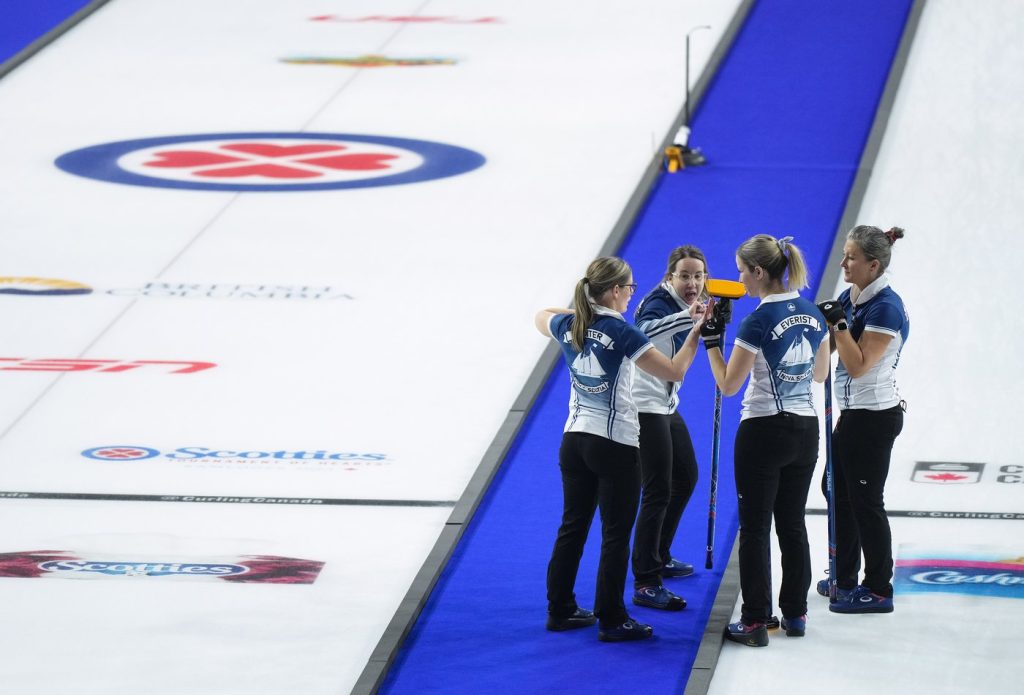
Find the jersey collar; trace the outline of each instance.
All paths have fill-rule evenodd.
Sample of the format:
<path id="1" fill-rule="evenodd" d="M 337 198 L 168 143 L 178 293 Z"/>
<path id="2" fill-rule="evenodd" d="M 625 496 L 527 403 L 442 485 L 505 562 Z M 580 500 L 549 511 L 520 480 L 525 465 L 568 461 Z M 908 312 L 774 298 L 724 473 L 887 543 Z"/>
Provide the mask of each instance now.
<path id="1" fill-rule="evenodd" d="M 889 277 L 887 273 L 884 273 L 862 290 L 855 285 L 851 286 L 851 292 L 850 296 L 852 304 L 856 306 L 867 302 L 877 296 L 880 291 L 889 286 Z"/>
<path id="2" fill-rule="evenodd" d="M 591 305 L 595 313 L 595 314 L 609 316 L 625 321 L 623 317 L 620 313 L 613 310 L 600 304 L 592 303 Z"/>
<path id="3" fill-rule="evenodd" d="M 678 294 L 670 283 L 666 281 L 662 283 L 661 287 L 662 286 L 676 302 L 680 309 L 686 309 L 688 308 L 684 301 Z"/>
<path id="4" fill-rule="evenodd" d="M 799 298 L 799 294 L 796 290 L 784 293 L 768 295 L 764 297 L 759 305 L 774 302 L 778 302 L 787 301 Z"/>

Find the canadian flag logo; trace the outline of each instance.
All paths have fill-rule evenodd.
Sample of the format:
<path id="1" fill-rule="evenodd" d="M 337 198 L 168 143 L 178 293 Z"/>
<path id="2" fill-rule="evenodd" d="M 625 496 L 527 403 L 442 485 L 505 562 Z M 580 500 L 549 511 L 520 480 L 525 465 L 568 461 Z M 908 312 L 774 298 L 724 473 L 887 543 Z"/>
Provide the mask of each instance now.
<path id="1" fill-rule="evenodd" d="M 949 462 L 917 462 L 911 480 L 915 482 L 947 485 L 952 484 L 968 484 L 980 482 L 985 463 Z"/>

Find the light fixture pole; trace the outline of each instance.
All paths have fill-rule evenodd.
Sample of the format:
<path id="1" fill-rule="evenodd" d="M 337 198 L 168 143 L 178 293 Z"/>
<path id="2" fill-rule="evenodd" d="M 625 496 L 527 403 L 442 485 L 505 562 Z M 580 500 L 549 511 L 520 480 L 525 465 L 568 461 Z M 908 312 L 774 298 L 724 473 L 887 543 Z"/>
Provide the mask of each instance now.
<path id="1" fill-rule="evenodd" d="M 710 25 L 701 25 L 692 28 L 686 35 L 685 46 L 686 53 L 685 58 L 685 92 L 686 98 L 684 112 L 684 125 L 688 130 L 690 123 L 690 35 L 699 30 L 710 29 Z"/>
<path id="2" fill-rule="evenodd" d="M 707 25 L 694 26 L 687 32 L 685 40 L 685 88 L 684 119 L 683 123 L 676 133 L 673 143 L 679 152 L 682 160 L 680 167 L 690 165 L 702 165 L 706 163 L 706 159 L 698 148 L 690 148 L 688 144 L 690 131 L 690 35 L 697 31 L 712 28 Z"/>

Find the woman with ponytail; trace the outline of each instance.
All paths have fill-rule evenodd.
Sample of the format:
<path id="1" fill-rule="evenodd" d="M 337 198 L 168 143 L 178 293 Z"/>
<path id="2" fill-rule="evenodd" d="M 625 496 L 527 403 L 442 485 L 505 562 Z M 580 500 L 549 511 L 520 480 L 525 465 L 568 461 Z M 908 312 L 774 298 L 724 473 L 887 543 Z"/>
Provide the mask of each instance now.
<path id="1" fill-rule="evenodd" d="M 851 284 L 837 299 L 819 305 L 831 329 L 832 341 L 839 354 L 835 392 L 841 414 L 835 428 L 832 442 L 834 478 L 837 601 L 830 603 L 832 613 L 887 613 L 893 611 L 893 565 L 891 533 L 883 498 L 893 444 L 902 429 L 905 404 L 897 390 L 894 376 L 902 348 L 909 335 L 910 320 L 900 296 L 890 288 L 887 271 L 891 258 L 891 248 L 905 233 L 897 226 L 884 233 L 879 227 L 861 225 L 848 232 L 842 263 L 845 281 Z M 829 596 L 829 579 L 818 582 L 817 592 Z M 862 552 L 864 559 L 864 582 L 858 582 Z"/>
<path id="2" fill-rule="evenodd" d="M 740 323 L 728 364 L 721 353 L 725 327 L 712 318 L 700 329 L 715 379 L 725 396 L 734 395 L 749 377 L 734 445 L 734 468 L 740 524 L 739 558 L 742 599 L 741 620 L 727 626 L 726 638 L 750 646 L 767 646 L 772 603 L 770 538 L 773 516 L 781 552 L 783 573 L 778 602 L 783 616 L 781 623 L 788 636 L 801 636 L 805 633 L 808 590 L 811 582 L 810 555 L 804 516 L 807 496 L 818 455 L 818 419 L 812 397 L 812 381 L 824 382 L 830 365 L 827 332 L 821 313 L 811 301 L 800 297 L 797 290 L 806 287 L 808 274 L 802 254 L 789 236 L 779 239 L 762 234 L 745 241 L 736 252 L 736 265 L 748 295 L 762 298 L 758 307 Z"/>
<path id="3" fill-rule="evenodd" d="M 560 631 L 589 626 L 600 621 L 598 638 L 603 641 L 624 641 L 650 638 L 654 629 L 629 618 L 623 599 L 629 560 L 629 541 L 640 498 L 639 431 L 637 409 L 632 396 L 634 366 L 667 381 L 680 381 L 693 359 L 698 344 L 694 330 L 672 359 L 657 351 L 642 332 L 622 319 L 636 288 L 629 265 L 615 257 L 601 257 L 592 262 L 576 286 L 573 310 L 552 308 L 539 311 L 534 320 L 539 333 L 557 339 L 569 372 L 572 386 L 567 420 L 559 453 L 564 505 L 562 518 L 547 571 L 548 630 Z M 601 511 L 602 541 L 593 613 L 578 606 L 574 592 L 575 579 L 595 509 Z M 698 299 L 688 309 L 696 328 L 702 323 L 705 307 Z"/>

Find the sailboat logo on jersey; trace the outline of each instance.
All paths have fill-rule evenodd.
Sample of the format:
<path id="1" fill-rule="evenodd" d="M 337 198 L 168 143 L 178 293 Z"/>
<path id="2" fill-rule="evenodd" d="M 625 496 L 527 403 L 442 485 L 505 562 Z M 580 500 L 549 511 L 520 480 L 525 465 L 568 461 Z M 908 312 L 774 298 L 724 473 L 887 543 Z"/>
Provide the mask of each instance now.
<path id="1" fill-rule="evenodd" d="M 164 188 L 218 191 L 309 191 L 375 187 L 416 183 L 463 174 L 482 166 L 486 158 L 471 150 L 438 142 L 378 136 L 323 133 L 252 132 L 183 135 L 114 142 L 91 146 L 66 153 L 55 160 L 55 165 L 67 173 L 113 183 Z"/>
<path id="2" fill-rule="evenodd" d="M 595 352 L 599 345 L 603 348 L 611 348 L 613 344 L 613 339 L 605 334 L 595 330 L 589 329 L 586 336 L 588 341 L 593 341 L 598 344 L 585 343 L 584 348 L 572 362 L 570 371 L 573 383 L 576 388 L 584 392 L 594 394 L 601 393 L 608 390 L 610 386 L 606 378 L 607 372 L 602 366 Z M 566 343 L 571 343 L 571 333 L 567 332 L 563 338 Z"/>
<path id="3" fill-rule="evenodd" d="M 815 351 L 805 334 L 811 330 L 821 331 L 820 322 L 814 317 L 805 313 L 787 317 L 778 323 L 772 330 L 772 340 L 781 340 L 788 330 L 795 327 L 802 327 L 791 340 L 787 349 L 778 364 L 774 375 L 783 382 L 796 383 L 804 381 L 812 375 L 815 358 Z"/>
<path id="4" fill-rule="evenodd" d="M 814 350 L 802 331 L 793 341 L 778 365 L 776 376 L 783 381 L 796 383 L 802 381 L 809 377 L 813 369 L 814 357 Z"/>

